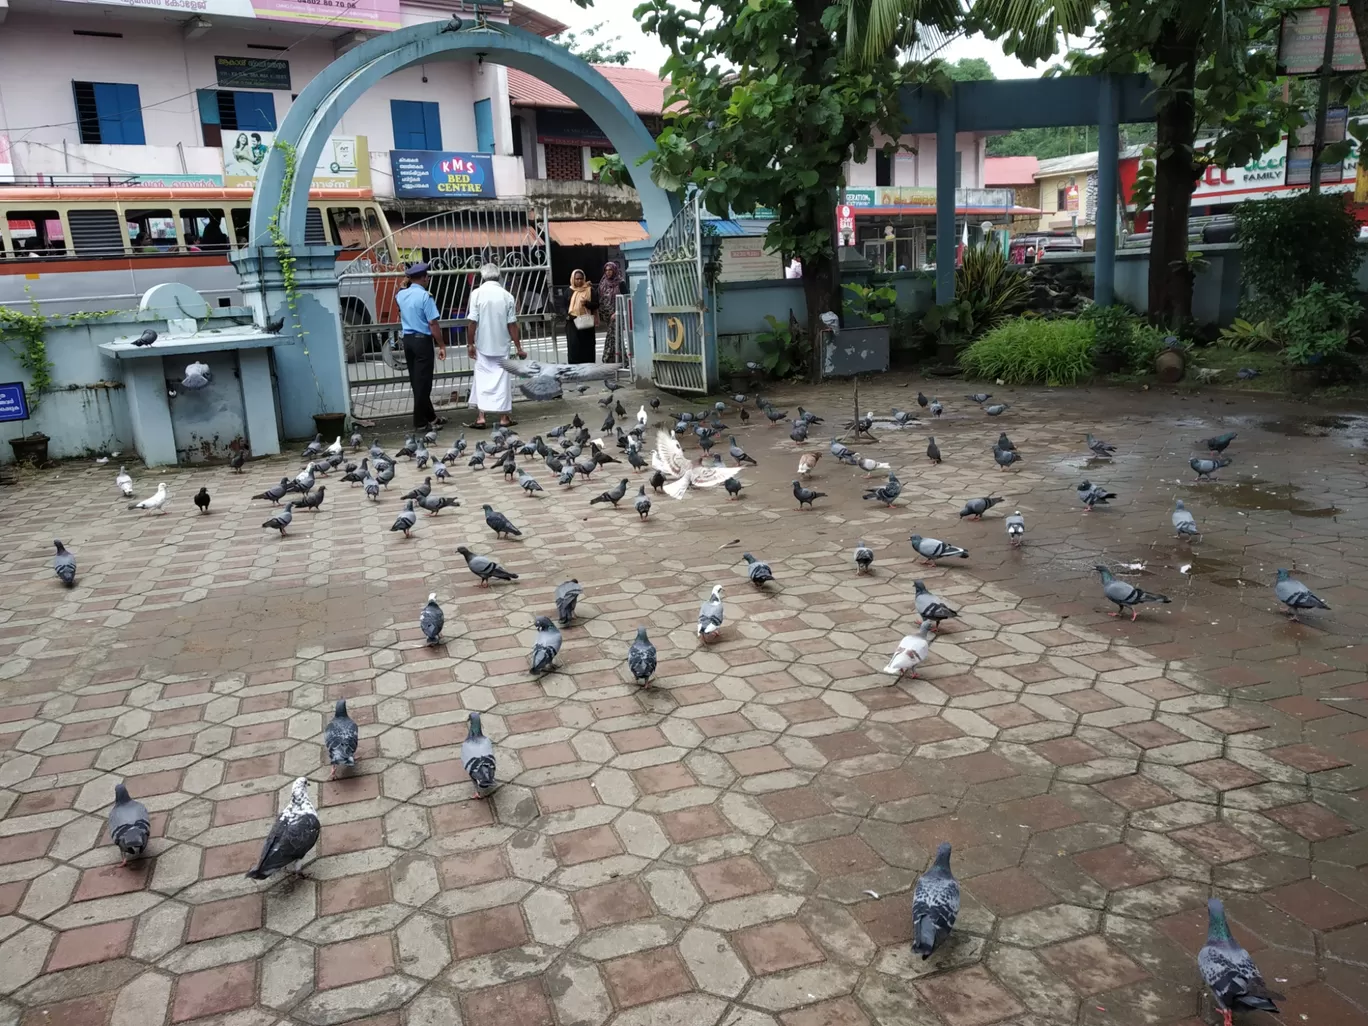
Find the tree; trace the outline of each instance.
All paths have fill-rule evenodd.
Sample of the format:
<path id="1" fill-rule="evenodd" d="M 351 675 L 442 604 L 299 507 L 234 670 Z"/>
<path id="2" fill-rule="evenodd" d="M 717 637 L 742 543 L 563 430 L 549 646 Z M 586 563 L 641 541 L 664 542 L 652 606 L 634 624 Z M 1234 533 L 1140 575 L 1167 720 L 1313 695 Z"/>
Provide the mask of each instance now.
<path id="1" fill-rule="evenodd" d="M 984 58 L 963 58 L 956 61 L 946 63 L 945 72 L 953 81 L 994 81 L 995 76 L 990 65 Z"/>
<path id="2" fill-rule="evenodd" d="M 950 84 L 938 65 L 909 62 L 889 45 L 876 60 L 860 65 L 846 58 L 844 43 L 848 10 L 830 0 L 699 0 L 696 10 L 675 6 L 674 0 L 647 0 L 635 12 L 644 29 L 657 35 L 671 53 L 662 72 L 672 85 L 666 100 L 666 124 L 653 153 L 656 183 L 673 190 L 697 188 L 709 210 L 721 216 L 767 206 L 776 212 L 765 239 L 769 247 L 802 260 L 808 331 L 815 357 L 822 312 L 841 312 L 833 242 L 836 193 L 843 184 L 846 160 L 865 160 L 877 131 L 895 140 L 903 130 L 899 92 L 904 85 L 923 83 L 946 90 Z M 894 26 L 899 40 L 915 34 L 915 26 Z M 815 374 L 821 359 L 810 360 Z"/>
<path id="3" fill-rule="evenodd" d="M 921 31 L 938 42 L 952 34 L 982 34 L 994 39 L 1002 38 L 1004 54 L 1014 55 L 1028 66 L 1058 53 L 1064 37 L 1081 35 L 1092 23 L 1094 4 L 1089 0 L 970 0 L 966 9 L 959 0 L 841 0 L 847 11 L 845 42 L 848 52 L 865 63 L 876 59 L 891 45 L 906 47 Z"/>
<path id="4" fill-rule="evenodd" d="M 587 62 L 593 64 L 606 64 L 627 65 L 633 56 L 630 51 L 615 48 L 621 45 L 621 37 L 616 35 L 605 38 L 594 38 L 606 28 L 607 22 L 599 22 L 588 27 L 578 33 L 565 31 L 551 36 L 551 40 L 564 46 L 572 53 L 583 58 Z"/>

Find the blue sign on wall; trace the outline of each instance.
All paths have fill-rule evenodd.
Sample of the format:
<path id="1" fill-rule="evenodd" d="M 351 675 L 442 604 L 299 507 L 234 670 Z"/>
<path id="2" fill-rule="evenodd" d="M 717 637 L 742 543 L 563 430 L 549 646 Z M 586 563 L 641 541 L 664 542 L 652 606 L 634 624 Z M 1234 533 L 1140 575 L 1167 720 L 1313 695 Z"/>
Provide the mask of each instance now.
<path id="1" fill-rule="evenodd" d="M 496 198 L 491 156 L 482 154 L 441 151 L 407 150 L 391 150 L 390 154 L 396 198 L 446 198 L 451 199 Z"/>
<path id="2" fill-rule="evenodd" d="M 30 413 L 24 384 L 20 382 L 0 384 L 0 422 L 19 421 L 29 419 Z"/>

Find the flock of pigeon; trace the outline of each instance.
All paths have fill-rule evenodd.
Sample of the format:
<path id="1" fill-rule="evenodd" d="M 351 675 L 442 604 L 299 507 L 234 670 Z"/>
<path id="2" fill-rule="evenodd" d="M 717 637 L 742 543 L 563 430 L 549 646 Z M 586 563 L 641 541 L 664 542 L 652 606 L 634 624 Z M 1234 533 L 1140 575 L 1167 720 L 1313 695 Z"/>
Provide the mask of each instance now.
<path id="1" fill-rule="evenodd" d="M 251 497 L 280 507 L 261 527 L 286 535 L 295 510 L 318 511 L 326 492 L 317 479 L 335 471 L 375 502 L 394 479 L 398 458 L 432 473 L 402 497 L 404 507 L 390 529 L 412 538 L 420 507 L 432 518 L 460 500 L 433 492 L 433 482 L 449 482 L 451 466 L 463 460 L 473 472 L 493 466 L 531 498 L 546 491 L 517 458 L 539 459 L 562 488 L 571 488 L 605 466 L 622 463 L 576 414 L 570 422 L 523 442 L 509 427 L 498 427 L 467 456 L 464 433 L 436 458 L 427 447 L 438 443 L 436 430 L 411 438 L 391 457 L 376 439 L 358 465 L 348 460 L 340 437 L 326 448 L 320 435 L 304 449 L 305 469 Z M 605 379 L 603 435 L 615 432 L 616 445 L 634 472 L 653 471 L 632 504 L 643 521 L 653 506 L 646 486 L 680 499 L 692 488 L 723 487 L 733 499 L 741 495 L 741 469 L 757 464 L 731 434 L 727 451 L 735 465 L 712 453 L 727 405 L 672 415 L 672 430 L 658 430 L 650 457 L 642 453 L 650 415 L 643 404 L 629 431 L 617 424 L 628 413 L 613 393 L 620 385 Z M 1198 964 L 1229 1026 L 1231 1008 L 1277 1009 L 1249 955 L 1232 938 L 1219 900 L 1209 902 L 1209 935 Z M 942 842 L 932 866 L 916 881 L 913 894 L 913 950 L 926 959 L 950 937 L 960 908 L 960 891 L 950 867 L 951 845 Z M 275 822 L 248 877 L 261 880 L 293 864 L 298 869 L 319 838 L 320 824 L 304 776 L 295 780 L 289 802 Z M 941 624 L 959 614 L 916 579 L 914 604 L 921 621 L 918 632 L 903 638 L 882 673 L 915 677 Z M 555 590 L 556 619 L 537 615 L 529 669 L 538 676 L 555 670 L 562 643 L 561 627 L 573 624 L 583 587 L 573 578 Z M 147 809 L 118 784 L 109 818 L 110 835 L 126 860 L 145 854 L 150 831 Z M 483 732 L 479 713 L 471 711 L 460 757 L 479 800 L 497 787 L 494 743 Z M 340 699 L 322 737 L 332 776 L 355 763 L 359 732 Z M 903 486 L 888 464 L 862 456 L 834 437 L 828 451 L 840 462 L 887 479 L 862 495 L 892 508 Z M 1119 580 L 1099 565 L 1105 598 L 1135 620 L 1139 604 L 1171 601 Z M 627 650 L 627 669 L 638 686 L 648 686 L 657 669 L 657 653 L 643 625 Z M 721 584 L 713 586 L 699 609 L 696 634 L 703 643 L 718 641 L 725 619 Z M 1280 569 L 1274 591 L 1294 620 L 1298 610 L 1330 607 Z M 519 578 L 493 559 L 462 546 L 457 549 L 482 587 Z M 828 496 L 806 485 L 823 453 L 802 451 L 792 489 L 800 511 Z M 909 543 L 926 566 L 948 558 L 969 559 L 968 549 L 913 533 Z M 1205 440 L 1212 457 L 1189 462 L 1201 482 L 1232 461 L 1222 455 L 1236 435 L 1232 433 Z M 433 592 L 418 617 L 427 644 L 440 646 L 446 617 Z M 484 522 L 498 540 L 523 535 L 508 516 L 485 503 Z M 1118 495 L 1085 479 L 1076 489 L 1086 514 Z M 76 585 L 76 557 L 56 540 L 55 574 L 67 587 Z M 750 583 L 761 589 L 775 580 L 772 566 L 748 552 L 743 554 Z M 993 446 L 994 461 L 1004 472 L 1023 459 L 1004 431 Z M 1196 520 L 1179 499 L 1171 516 L 1180 538 L 1201 538 Z M 801 445 L 822 418 L 798 406 L 789 437 Z M 623 477 L 588 503 L 618 506 L 627 496 L 631 478 Z M 986 496 L 966 501 L 959 518 L 979 520 L 1003 499 Z M 165 513 L 169 495 L 163 481 L 154 495 L 128 508 Z M 1010 546 L 1022 545 L 1026 521 L 1018 510 L 1004 520 Z M 870 573 L 875 553 L 862 539 L 853 554 L 857 574 Z M 1011 408 L 982 393 L 966 397 L 995 418 Z M 759 395 L 755 404 L 773 425 L 789 417 Z M 1094 455 L 1111 459 L 1116 447 L 1089 434 L 1086 443 Z M 678 438 L 692 434 L 703 454 L 697 463 L 688 459 Z M 855 438 L 869 437 L 876 418 L 870 412 L 854 421 Z M 918 392 L 918 404 L 936 419 L 943 415 L 943 404 Z M 132 477 L 121 466 L 115 483 L 125 498 L 134 496 Z M 888 419 L 900 429 L 917 418 L 894 407 Z M 733 396 L 742 424 L 750 421 L 746 395 Z M 193 499 L 203 515 L 212 501 L 205 487 Z M 942 456 L 933 436 L 927 446 L 927 458 L 939 465 Z M 246 454 L 240 451 L 229 464 L 240 473 Z M 350 449 L 359 453 L 364 439 L 354 432 Z"/>

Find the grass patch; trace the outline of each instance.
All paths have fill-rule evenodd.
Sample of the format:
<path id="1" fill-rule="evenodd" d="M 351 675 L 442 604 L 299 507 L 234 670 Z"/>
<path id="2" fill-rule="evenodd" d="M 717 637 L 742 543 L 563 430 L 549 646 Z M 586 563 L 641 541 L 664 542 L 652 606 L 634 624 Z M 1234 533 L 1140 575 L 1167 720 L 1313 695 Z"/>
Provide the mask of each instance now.
<path id="1" fill-rule="evenodd" d="M 1090 322 L 1072 319 L 1048 320 L 1030 317 L 1022 317 L 997 327 L 970 345 L 960 356 L 960 364 L 967 374 L 978 378 L 1000 379 L 1009 384 L 1045 384 L 1051 386 L 1070 386 L 1092 375 L 1095 328 Z"/>

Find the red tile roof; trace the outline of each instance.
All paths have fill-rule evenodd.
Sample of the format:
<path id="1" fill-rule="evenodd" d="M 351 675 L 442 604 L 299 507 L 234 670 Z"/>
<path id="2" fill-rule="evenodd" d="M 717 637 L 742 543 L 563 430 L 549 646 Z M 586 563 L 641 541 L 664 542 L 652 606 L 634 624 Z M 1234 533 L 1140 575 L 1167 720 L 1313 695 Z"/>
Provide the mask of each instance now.
<path id="1" fill-rule="evenodd" d="M 1038 171 L 1039 161 L 1035 156 L 1014 156 L 1010 157 L 986 157 L 984 164 L 984 188 L 997 188 L 1017 186 L 1029 186 L 1035 184 L 1035 175 Z"/>
<path id="2" fill-rule="evenodd" d="M 668 84 L 655 73 L 647 70 L 613 65 L 593 65 L 596 69 L 616 87 L 637 114 L 661 115 L 663 106 L 663 100 Z M 507 74 L 510 102 L 512 106 L 544 108 L 576 109 L 577 105 L 562 93 L 528 74 L 510 67 Z"/>

